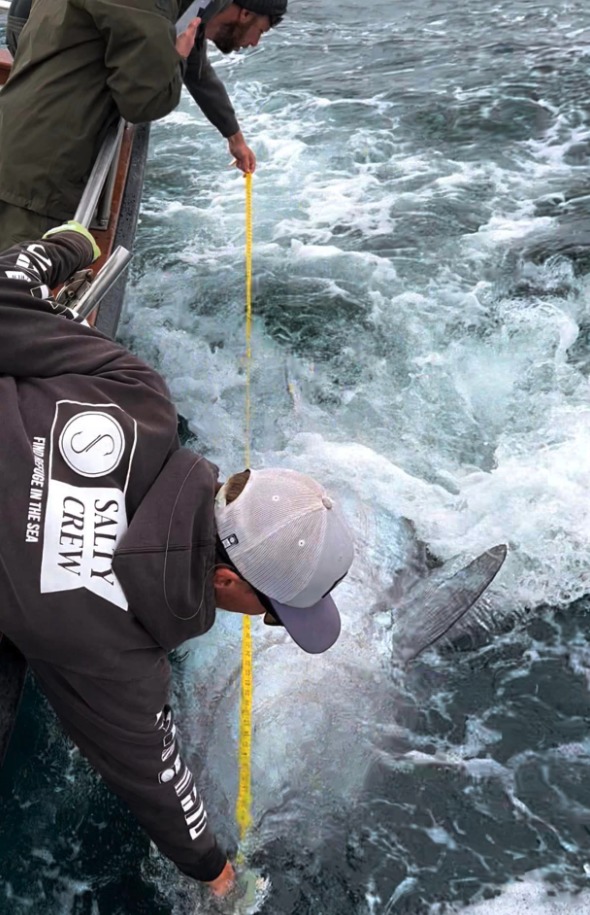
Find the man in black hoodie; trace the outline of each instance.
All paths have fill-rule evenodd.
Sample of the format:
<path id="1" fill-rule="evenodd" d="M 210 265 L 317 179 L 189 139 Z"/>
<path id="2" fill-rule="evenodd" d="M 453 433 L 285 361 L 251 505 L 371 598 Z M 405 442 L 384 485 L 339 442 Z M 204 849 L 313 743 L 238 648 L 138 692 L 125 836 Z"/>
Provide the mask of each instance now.
<path id="1" fill-rule="evenodd" d="M 89 232 L 72 222 L 36 242 L 19 245 L 0 255 L 0 398 L 3 431 L 0 447 L 0 499 L 3 537 L 0 546 L 0 628 L 23 653 L 66 731 L 113 791 L 125 801 L 158 848 L 187 875 L 210 884 L 214 894 L 225 895 L 234 884 L 234 870 L 217 843 L 192 773 L 181 756 L 169 696 L 170 671 L 167 652 L 211 628 L 217 609 L 264 615 L 267 622 L 282 624 L 301 647 L 311 653 L 327 650 L 339 636 L 340 617 L 329 591 L 346 575 L 353 557 L 352 539 L 337 502 L 315 480 L 293 471 L 274 468 L 244 471 L 220 485 L 216 466 L 178 443 L 176 412 L 163 379 L 145 363 L 91 327 L 77 321 L 49 292 L 99 254 Z"/>

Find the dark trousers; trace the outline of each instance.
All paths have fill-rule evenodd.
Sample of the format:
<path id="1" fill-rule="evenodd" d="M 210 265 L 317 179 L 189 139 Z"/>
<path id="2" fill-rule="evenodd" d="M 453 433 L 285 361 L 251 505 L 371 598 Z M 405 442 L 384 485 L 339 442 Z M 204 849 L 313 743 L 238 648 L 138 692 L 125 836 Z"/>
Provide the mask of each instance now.
<path id="1" fill-rule="evenodd" d="M 0 252 L 17 243 L 38 240 L 46 231 L 60 222 L 0 200 Z M 13 0 L 7 22 L 6 40 L 9 49 L 14 57 L 20 33 L 27 20 L 30 10 L 30 0 Z"/>
<path id="2" fill-rule="evenodd" d="M 29 241 L 35 241 L 42 237 L 47 230 L 59 224 L 60 220 L 53 219 L 23 208 L 9 204 L 4 201 L 0 200 L 0 251 L 3 251 L 17 243 Z"/>

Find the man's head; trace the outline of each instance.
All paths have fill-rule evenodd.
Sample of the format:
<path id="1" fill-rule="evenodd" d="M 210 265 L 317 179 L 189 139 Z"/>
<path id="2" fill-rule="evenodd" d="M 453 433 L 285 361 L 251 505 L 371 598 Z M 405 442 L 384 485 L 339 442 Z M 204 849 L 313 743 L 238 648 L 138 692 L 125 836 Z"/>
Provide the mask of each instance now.
<path id="1" fill-rule="evenodd" d="M 205 30 L 206 37 L 213 42 L 222 53 L 227 54 L 242 48 L 256 47 L 262 35 L 280 22 L 287 10 L 287 0 L 235 0 L 231 4 L 207 23 Z"/>
<path id="2" fill-rule="evenodd" d="M 340 616 L 330 593 L 336 584 L 347 574 L 353 559 L 353 539 L 338 504 L 315 479 L 294 471 L 271 468 L 266 470 L 248 471 L 230 478 L 217 495 L 215 517 L 222 550 L 228 559 L 215 570 L 216 602 L 220 608 L 250 613 L 269 612 L 284 626 L 297 644 L 309 653 L 323 652 L 336 641 L 340 631 Z"/>

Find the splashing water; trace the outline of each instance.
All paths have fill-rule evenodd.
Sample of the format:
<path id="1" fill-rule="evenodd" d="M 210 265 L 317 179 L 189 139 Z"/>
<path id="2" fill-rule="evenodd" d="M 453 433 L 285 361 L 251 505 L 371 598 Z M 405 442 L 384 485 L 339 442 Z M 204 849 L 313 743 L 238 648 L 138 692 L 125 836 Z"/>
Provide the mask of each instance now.
<path id="1" fill-rule="evenodd" d="M 587 499 L 590 471 L 588 256 L 583 228 L 590 163 L 590 129 L 586 115 L 588 39 L 583 3 L 514 2 L 393 6 L 381 0 L 360 11 L 349 3 L 315 5 L 304 0 L 253 54 L 216 61 L 259 158 L 254 184 L 253 464 L 279 464 L 315 474 L 340 494 L 355 531 L 358 553 L 350 575 L 338 589 L 344 635 L 324 658 L 303 657 L 282 633 L 256 626 L 253 772 L 254 818 L 247 863 L 270 881 L 256 906 L 268 915 L 400 915 L 527 911 L 549 915 L 590 912 L 586 851 L 590 816 L 589 652 L 590 528 Z M 243 179 L 227 169 L 223 145 L 186 98 L 176 113 L 153 128 L 152 150 L 123 337 L 132 348 L 162 370 L 188 426 L 190 443 L 220 465 L 223 476 L 242 467 L 244 414 Z M 213 911 L 213 901 L 154 852 L 146 857 L 140 834 L 62 740 L 37 695 L 30 689 L 13 751 L 2 838 L 3 872 L 10 874 L 0 912 L 81 915 L 177 915 Z M 240 623 L 222 613 L 213 631 L 197 641 L 177 667 L 177 703 L 183 710 L 183 736 L 221 840 L 233 851 Z M 495 635 L 477 650 L 428 652 L 407 669 L 393 664 L 395 576 L 459 558 L 463 564 L 498 543 L 508 543 L 510 553 L 493 589 Z M 32 770 L 25 732 L 39 733 L 47 772 Z"/>

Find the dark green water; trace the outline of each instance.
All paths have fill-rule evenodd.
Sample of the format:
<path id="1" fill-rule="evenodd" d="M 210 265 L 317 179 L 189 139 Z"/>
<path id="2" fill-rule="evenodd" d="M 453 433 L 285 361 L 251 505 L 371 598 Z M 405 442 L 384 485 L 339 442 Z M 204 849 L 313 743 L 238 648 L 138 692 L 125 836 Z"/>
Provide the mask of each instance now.
<path id="1" fill-rule="evenodd" d="M 255 182 L 253 459 L 319 473 L 344 495 L 358 535 L 358 561 L 341 591 L 344 631 L 339 650 L 313 663 L 256 631 L 253 863 L 272 879 L 266 915 L 441 915 L 480 902 L 488 915 L 590 913 L 587 866 L 590 862 L 589 529 L 586 506 L 590 475 L 587 192 L 590 173 L 587 10 L 581 2 L 371 4 L 369 8 L 304 1 L 257 52 L 219 65 L 259 159 Z M 230 170 L 222 142 L 185 101 L 171 118 L 155 126 L 123 339 L 161 369 L 198 445 L 227 472 L 241 468 L 244 446 L 243 181 Z M 0 915 L 179 915 L 210 910 L 199 895 L 153 852 L 134 823 L 63 738 L 43 699 L 30 682 L 0 785 Z M 405 672 L 391 665 L 389 583 L 403 561 L 398 517 L 408 517 L 437 560 L 474 555 L 498 541 L 509 543 L 509 557 L 492 598 L 495 634 L 474 647 L 430 653 Z M 239 629 L 225 621 L 176 668 L 184 740 L 223 840 L 233 847 Z M 519 903 L 505 891 L 523 878 Z"/>

